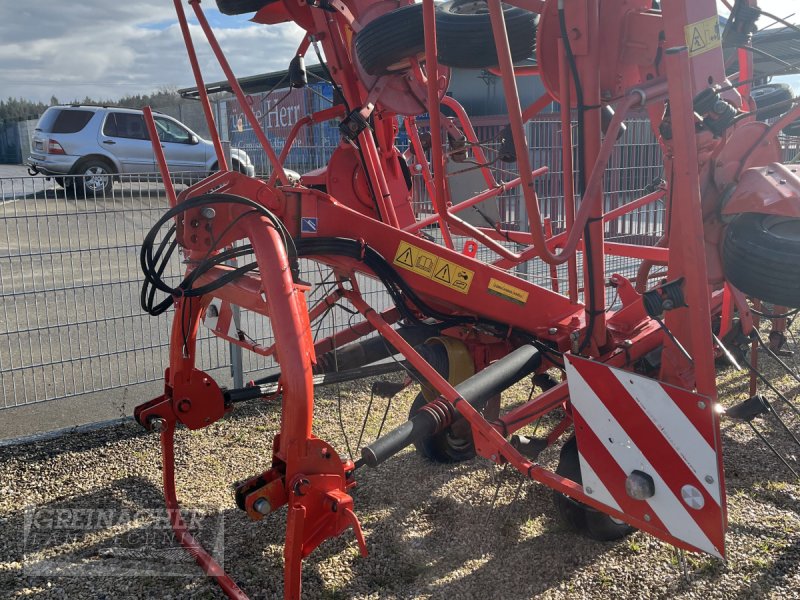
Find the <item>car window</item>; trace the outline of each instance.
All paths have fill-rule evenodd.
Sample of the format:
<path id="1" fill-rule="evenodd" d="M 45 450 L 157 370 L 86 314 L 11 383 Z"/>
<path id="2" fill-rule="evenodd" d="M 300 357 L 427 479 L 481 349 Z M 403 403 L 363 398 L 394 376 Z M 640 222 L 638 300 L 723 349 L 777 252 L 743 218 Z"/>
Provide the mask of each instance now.
<path id="1" fill-rule="evenodd" d="M 103 130 L 103 134 L 107 136 L 113 137 L 145 140 L 149 139 L 145 125 L 143 116 L 138 114 L 111 112 L 107 115 Z"/>
<path id="2" fill-rule="evenodd" d="M 45 113 L 40 120 L 37 126 L 38 129 L 46 133 L 59 133 L 63 134 L 76 133 L 82 130 L 91 119 L 94 113 L 92 111 L 80 110 L 69 110 L 50 108 Z"/>
<path id="3" fill-rule="evenodd" d="M 162 142 L 183 143 L 191 143 L 191 135 L 189 131 L 175 122 L 171 120 L 160 117 L 155 117 L 155 123 L 159 138 Z"/>

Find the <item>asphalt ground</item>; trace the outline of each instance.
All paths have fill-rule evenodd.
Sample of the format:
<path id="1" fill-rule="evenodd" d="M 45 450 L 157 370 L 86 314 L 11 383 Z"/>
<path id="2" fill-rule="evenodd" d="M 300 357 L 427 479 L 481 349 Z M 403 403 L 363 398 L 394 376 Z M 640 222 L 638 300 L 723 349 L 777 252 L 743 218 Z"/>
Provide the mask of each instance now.
<path id="1" fill-rule="evenodd" d="M 135 406 L 162 393 L 163 371 L 168 362 L 168 343 L 172 312 L 153 318 L 142 311 L 139 300 L 142 278 L 139 262 L 140 245 L 147 232 L 167 208 L 167 199 L 162 186 L 149 180 L 132 178 L 116 183 L 109 197 L 74 198 L 45 177 L 29 177 L 24 166 L 0 166 L 0 381 L 0 440 L 131 415 Z M 224 385 L 231 385 L 229 346 L 202 329 L 198 364 Z M 316 336 L 323 336 L 354 322 L 354 316 L 335 309 L 314 325 Z M 268 323 L 261 316 L 243 313 L 241 328 L 248 336 L 268 345 L 270 338 Z M 389 301 L 378 282 L 363 280 L 361 286 L 366 298 L 378 311 L 388 307 Z M 269 360 L 245 351 L 244 356 L 245 381 L 274 364 Z M 553 273 L 543 264 L 530 263 L 522 275 L 549 287 Z M 617 257 L 607 257 L 607 272 L 634 276 L 636 264 Z M 310 263 L 304 265 L 304 279 L 316 285 L 323 281 L 330 272 Z M 177 252 L 166 274 L 176 283 L 183 269 Z M 566 284 L 566 266 L 562 265 L 554 272 L 562 290 Z M 327 286 L 318 286 L 311 292 L 310 303 L 324 295 Z M 479 257 L 490 261 L 496 256 L 484 249 Z M 465 241 L 456 238 L 456 248 Z M 609 302 L 616 300 L 610 290 Z"/>
<path id="2" fill-rule="evenodd" d="M 76 199 L 44 177 L 15 177 L 22 168 L 2 168 L 0 174 L 0 243 L 0 409 L 0 439 L 130 415 L 136 405 L 157 395 L 161 386 L 154 383 L 163 377 L 170 316 L 150 317 L 139 306 L 141 275 L 138 256 L 140 244 L 149 228 L 168 207 L 163 187 L 143 180 L 118 183 L 109 197 Z M 202 346 L 204 368 L 229 365 L 228 348 L 214 340 Z M 180 268 L 178 255 L 173 262 Z"/>
<path id="3" fill-rule="evenodd" d="M 132 415 L 134 407 L 162 393 L 173 310 L 155 318 L 145 313 L 139 304 L 142 276 L 139 262 L 140 242 L 169 205 L 162 185 L 135 179 L 116 184 L 108 197 L 75 198 L 44 177 L 28 177 L 23 167 L 5 167 L 0 170 L 0 292 L 0 440 Z M 230 345 L 201 327 L 198 346 L 198 367 L 207 371 L 222 385 L 232 384 Z M 268 323 L 262 316 L 244 312 L 239 326 L 248 336 L 268 346 L 271 339 Z M 352 315 L 336 310 L 314 324 L 316 335 L 323 336 L 352 322 Z M 245 379 L 275 365 L 270 359 L 244 352 Z M 376 282 L 363 282 L 366 295 L 380 311 L 387 307 L 388 299 Z M 318 266 L 305 262 L 303 278 L 311 283 L 320 283 L 329 274 Z M 164 275 L 176 286 L 184 269 L 177 251 Z M 328 286 L 318 286 L 310 293 L 310 301 L 322 297 Z"/>

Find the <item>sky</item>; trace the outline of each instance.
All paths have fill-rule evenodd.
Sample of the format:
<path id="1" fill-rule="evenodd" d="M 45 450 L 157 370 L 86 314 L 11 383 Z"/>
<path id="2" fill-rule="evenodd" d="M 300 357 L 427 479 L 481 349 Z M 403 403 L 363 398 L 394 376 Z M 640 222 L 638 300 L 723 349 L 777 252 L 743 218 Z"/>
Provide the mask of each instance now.
<path id="1" fill-rule="evenodd" d="M 116 99 L 129 94 L 148 93 L 163 87 L 178 88 L 194 86 L 194 81 L 171 0 L 0 0 L 0 98 L 19 97 L 47 102 L 54 94 L 63 102 L 88 96 L 97 99 Z M 237 76 L 252 75 L 286 68 L 303 35 L 302 30 L 292 23 L 273 26 L 258 25 L 247 21 L 253 15 L 227 16 L 218 13 L 214 0 L 206 0 L 201 4 L 230 63 Z M 195 21 L 192 32 L 206 82 L 217 81 L 225 78 Z M 187 15 L 193 12 L 185 3 Z"/>
<path id="2" fill-rule="evenodd" d="M 178 88 L 194 86 L 194 82 L 171 0 L 0 0 L 0 98 L 19 97 L 48 102 L 53 94 L 63 102 L 86 97 L 113 100 L 129 94 L 148 93 L 161 88 Z M 286 68 L 302 37 L 302 31 L 294 24 L 264 26 L 248 22 L 249 15 L 233 17 L 218 13 L 214 0 L 204 0 L 202 5 L 237 76 L 248 76 Z M 205 79 L 208 83 L 224 78 L 196 23 L 192 29 Z M 761 0 L 759 6 L 782 17 L 789 16 L 788 0 Z M 789 80 L 800 93 L 800 76 Z M 796 15 L 791 20 L 800 22 L 800 16 Z"/>

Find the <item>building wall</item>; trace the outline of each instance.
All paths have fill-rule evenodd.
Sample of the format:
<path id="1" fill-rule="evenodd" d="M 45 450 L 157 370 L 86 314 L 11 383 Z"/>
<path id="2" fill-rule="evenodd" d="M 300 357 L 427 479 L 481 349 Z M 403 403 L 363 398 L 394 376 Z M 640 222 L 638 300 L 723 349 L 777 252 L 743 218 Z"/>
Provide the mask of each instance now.
<path id="1" fill-rule="evenodd" d="M 23 164 L 30 153 L 31 140 L 35 126 L 38 120 L 34 119 L 25 121 L 0 123 L 0 164 Z"/>
<path id="2" fill-rule="evenodd" d="M 485 70 L 453 69 L 448 92 L 464 106 L 470 116 L 506 115 L 507 111 L 502 83 L 501 79 Z M 546 91 L 538 76 L 516 78 L 520 102 L 523 107 L 532 103 Z"/>
<path id="3" fill-rule="evenodd" d="M 293 125 L 303 116 L 330 106 L 333 95 L 332 86 L 323 82 L 314 82 L 301 89 L 282 88 L 269 92 L 247 94 L 248 101 L 263 130 L 277 152 L 281 151 Z M 503 117 L 507 112 L 501 79 L 483 70 L 453 69 L 448 92 L 464 106 L 470 116 L 476 119 L 475 124 L 492 122 L 496 125 L 502 124 Z M 214 102 L 221 138 L 232 146 L 246 151 L 254 162 L 257 173 L 268 173 L 270 169 L 267 158 L 253 129 L 244 115 L 235 96 L 229 94 L 217 96 Z M 286 166 L 301 173 L 324 166 L 341 139 L 336 120 L 302 128 L 292 147 Z M 525 77 L 516 79 L 523 107 L 532 103 L 544 93 L 544 88 L 538 77 Z M 401 128 L 396 144 L 403 149 L 407 143 L 407 134 Z M 425 128 L 427 119 L 424 114 L 418 122 Z"/>

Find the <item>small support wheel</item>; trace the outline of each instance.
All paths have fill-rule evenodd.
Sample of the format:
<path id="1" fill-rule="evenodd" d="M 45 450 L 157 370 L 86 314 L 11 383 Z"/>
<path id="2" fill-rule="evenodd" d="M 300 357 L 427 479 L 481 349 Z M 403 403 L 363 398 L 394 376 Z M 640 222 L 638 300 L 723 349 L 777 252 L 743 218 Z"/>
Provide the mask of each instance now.
<path id="1" fill-rule="evenodd" d="M 563 494 L 553 491 L 553 497 L 555 506 L 563 523 L 571 529 L 597 541 L 610 541 L 619 539 L 633 533 L 635 529 L 626 523 L 572 499 Z M 560 458 L 556 473 L 577 483 L 581 483 L 580 466 L 576 439 L 574 435 L 566 441 L 561 450 Z"/>
<path id="2" fill-rule="evenodd" d="M 475 457 L 476 453 L 471 433 L 462 417 L 452 425 L 435 435 L 415 442 L 415 449 L 426 458 L 434 462 L 443 463 L 453 463 L 466 461 Z M 410 418 L 429 402 L 421 391 L 416 397 L 409 412 Z M 457 430 L 466 430 L 466 434 L 462 431 Z"/>
<path id="3" fill-rule="evenodd" d="M 469 423 L 463 417 L 459 417 L 455 422 L 437 434 L 415 442 L 415 448 L 423 456 L 429 460 L 440 463 L 454 463 L 469 460 L 475 457 L 476 453 Z M 430 339 L 416 349 L 438 373 L 449 380 L 451 384 L 458 384 L 473 373 L 473 365 L 467 351 L 460 342 L 447 338 L 439 337 Z M 421 408 L 437 397 L 436 392 L 423 385 L 423 390 L 418 393 L 409 411 L 409 418 L 413 417 Z"/>

